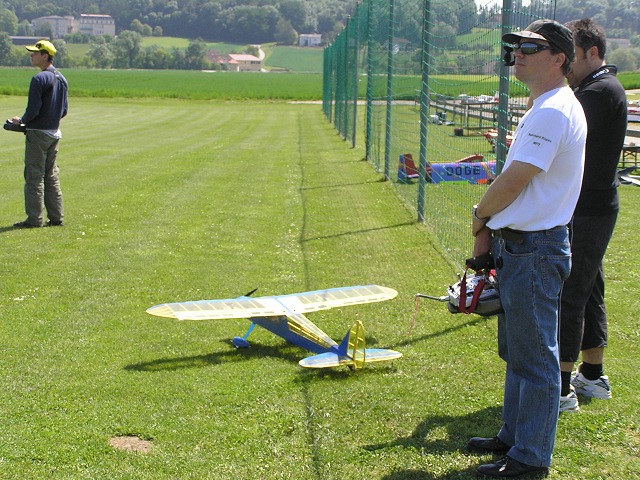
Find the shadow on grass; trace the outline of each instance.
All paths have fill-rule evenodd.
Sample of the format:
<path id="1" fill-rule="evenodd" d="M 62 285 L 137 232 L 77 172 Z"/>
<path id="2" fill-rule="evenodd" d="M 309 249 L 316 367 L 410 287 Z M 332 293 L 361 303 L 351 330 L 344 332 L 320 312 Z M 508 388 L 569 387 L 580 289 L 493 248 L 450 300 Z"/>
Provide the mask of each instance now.
<path id="1" fill-rule="evenodd" d="M 447 415 L 435 415 L 427 417 L 418 425 L 410 436 L 379 444 L 368 445 L 362 448 L 368 451 L 403 448 L 425 453 L 436 454 L 445 454 L 455 452 L 466 453 L 466 445 L 469 439 L 474 436 L 483 436 L 490 437 L 497 433 L 501 425 L 501 406 L 493 406 L 461 416 Z M 475 477 L 475 466 L 466 469 L 448 473 L 444 475 L 432 475 L 425 471 L 411 470 L 395 472 L 382 478 L 386 480 L 434 479 L 462 479 Z M 443 439 L 442 431 L 447 432 Z"/>
<path id="2" fill-rule="evenodd" d="M 473 478 L 476 478 L 475 467 L 464 470 L 442 475 L 433 475 L 427 472 L 419 470 L 408 470 L 400 471 L 381 477 L 381 480 L 465 480 Z"/>
<path id="3" fill-rule="evenodd" d="M 328 185 L 312 186 L 311 187 L 303 186 L 299 188 L 301 191 L 314 190 L 343 187 L 350 187 L 363 185 L 370 184 L 382 183 L 386 180 L 382 179 L 373 180 L 361 182 L 348 183 L 344 183 Z"/>
<path id="4" fill-rule="evenodd" d="M 501 425 L 501 406 L 493 406 L 461 416 L 447 415 L 436 415 L 425 418 L 415 429 L 409 437 L 400 438 L 390 442 L 365 446 L 365 450 L 372 451 L 390 448 L 402 447 L 432 453 L 449 453 L 461 450 L 465 452 L 468 439 L 474 436 L 491 436 L 496 435 Z M 446 438 L 431 438 L 431 431 L 439 431 L 444 429 L 447 433 Z"/>
<path id="5" fill-rule="evenodd" d="M 125 370 L 132 371 L 146 372 L 171 371 L 194 368 L 201 368 L 216 365 L 245 361 L 249 359 L 271 357 L 283 359 L 296 363 L 304 356 L 304 352 L 301 354 L 291 351 L 290 345 L 272 346 L 264 346 L 257 344 L 252 344 L 252 346 L 246 349 L 229 349 L 225 351 L 214 352 L 207 354 L 183 357 L 165 358 L 128 365 L 124 367 Z"/>
<path id="6" fill-rule="evenodd" d="M 495 317 L 482 317 L 474 314 L 468 321 L 436 332 L 430 333 L 420 336 L 408 336 L 406 340 L 399 341 L 387 348 L 396 348 L 417 343 L 447 335 L 458 330 L 471 326 L 475 326 L 484 322 L 490 321 Z"/>
<path id="7" fill-rule="evenodd" d="M 372 232 L 381 231 L 398 228 L 409 226 L 417 224 L 413 219 L 412 221 L 408 221 L 385 226 L 378 227 L 358 230 L 348 231 L 329 235 L 319 236 L 307 238 L 303 238 L 302 242 L 307 242 L 330 239 L 359 234 L 371 233 Z"/>
<path id="8" fill-rule="evenodd" d="M 322 166 L 330 164 L 338 164 L 343 165 L 351 163 L 357 163 L 366 162 L 366 159 L 352 159 L 346 160 L 341 158 L 329 159 L 323 159 L 325 158 L 314 161 L 303 161 L 304 166 L 313 165 L 322 165 Z"/>

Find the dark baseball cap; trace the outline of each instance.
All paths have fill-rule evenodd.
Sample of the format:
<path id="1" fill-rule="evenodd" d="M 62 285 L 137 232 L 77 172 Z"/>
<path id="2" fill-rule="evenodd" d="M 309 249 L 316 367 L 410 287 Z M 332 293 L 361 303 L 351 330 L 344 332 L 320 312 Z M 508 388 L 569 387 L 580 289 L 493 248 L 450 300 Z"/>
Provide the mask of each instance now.
<path id="1" fill-rule="evenodd" d="M 512 44 L 519 44 L 521 40 L 540 39 L 548 41 L 553 46 L 566 55 L 568 60 L 573 61 L 575 54 L 572 31 L 565 26 L 553 20 L 545 19 L 533 21 L 525 30 L 517 32 L 513 32 L 503 35 L 502 39 L 505 43 Z"/>

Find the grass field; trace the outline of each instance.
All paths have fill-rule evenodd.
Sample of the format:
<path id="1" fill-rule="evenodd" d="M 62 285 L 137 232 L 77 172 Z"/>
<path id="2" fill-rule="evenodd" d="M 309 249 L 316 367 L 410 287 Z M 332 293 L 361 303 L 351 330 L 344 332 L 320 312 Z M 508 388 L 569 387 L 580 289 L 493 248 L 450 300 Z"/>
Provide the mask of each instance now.
<path id="1" fill-rule="evenodd" d="M 224 102 L 159 98 L 72 98 L 70 116 L 64 120 L 60 156 L 67 226 L 17 231 L 9 226 L 23 217 L 22 178 L 23 136 L 4 131 L 0 184 L 0 221 L 2 276 L 0 280 L 0 381 L 0 477 L 4 479 L 385 479 L 468 479 L 489 456 L 470 455 L 463 450 L 470 435 L 493 435 L 499 427 L 503 366 L 496 353 L 496 320 L 449 314 L 443 304 L 422 302 L 413 335 L 407 337 L 416 291 L 441 295 L 458 273 L 441 253 L 442 249 L 387 182 L 364 161 L 361 148 L 349 149 L 323 117 L 319 106 L 266 101 Z M 637 290 L 640 189 L 621 186 L 622 213 L 606 262 L 611 342 L 606 361 L 615 397 L 609 401 L 583 402 L 581 413 L 560 416 L 552 479 L 640 479 L 639 331 Z M 338 340 L 356 318 L 364 322 L 368 345 L 398 349 L 405 357 L 352 374 L 347 369 L 321 372 L 302 370 L 296 362 L 307 354 L 265 331 L 255 330 L 252 349 L 238 353 L 229 342 L 249 326 L 241 320 L 184 323 L 147 316 L 144 309 L 161 302 L 239 296 L 257 287 L 259 296 L 372 282 L 395 288 L 400 294 L 393 301 L 310 314 L 309 318 Z M 148 453 L 116 450 L 108 442 L 120 435 L 136 435 L 153 445 Z M 25 97 L 0 95 L 0 110 L 7 116 L 23 111 Z"/>
<path id="2" fill-rule="evenodd" d="M 266 54 L 264 65 L 273 68 L 275 67 L 289 71 L 300 73 L 317 73 L 322 72 L 324 50 L 320 48 L 297 47 L 291 46 L 271 46 L 265 48 Z"/>
<path id="3" fill-rule="evenodd" d="M 173 70 L 108 70 L 64 69 L 63 72 L 70 84 L 69 94 L 74 97 L 141 98 L 171 98 L 213 100 L 320 100 L 322 96 L 322 74 L 272 74 L 252 72 L 212 72 Z M 0 94 L 15 95 L 27 95 L 29 82 L 34 73 L 33 68 L 2 68 L 0 78 Z"/>

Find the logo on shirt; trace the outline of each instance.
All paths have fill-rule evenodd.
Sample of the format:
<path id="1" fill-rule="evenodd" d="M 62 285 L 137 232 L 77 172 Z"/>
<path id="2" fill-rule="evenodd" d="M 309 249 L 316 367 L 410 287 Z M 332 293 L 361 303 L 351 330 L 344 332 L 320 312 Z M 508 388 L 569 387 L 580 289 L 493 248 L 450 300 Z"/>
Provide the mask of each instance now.
<path id="1" fill-rule="evenodd" d="M 592 79 L 595 79 L 604 74 L 609 73 L 610 73 L 610 70 L 607 68 L 605 68 L 595 73 L 592 77 Z"/>
<path id="2" fill-rule="evenodd" d="M 546 142 L 551 143 L 551 140 L 547 138 L 537 134 L 529 133 L 528 136 L 538 140 L 532 140 L 533 145 L 540 146 L 542 145 L 542 141 Z"/>

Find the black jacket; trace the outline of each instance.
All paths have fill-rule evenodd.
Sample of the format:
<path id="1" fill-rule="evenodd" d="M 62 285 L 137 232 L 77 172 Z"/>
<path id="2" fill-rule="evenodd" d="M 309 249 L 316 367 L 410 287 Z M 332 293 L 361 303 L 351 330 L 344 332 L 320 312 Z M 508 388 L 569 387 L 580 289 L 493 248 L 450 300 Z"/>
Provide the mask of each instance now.
<path id="1" fill-rule="evenodd" d="M 576 215 L 603 215 L 619 210 L 617 188 L 619 184 L 617 176 L 617 168 L 627 129 L 627 102 L 624 89 L 616 77 L 617 67 L 610 65 L 605 65 L 586 77 L 574 91 L 584 110 L 588 127 L 586 146 L 585 169 L 581 192 L 575 212 Z"/>
<path id="2" fill-rule="evenodd" d="M 67 94 L 68 86 L 67 81 L 62 74 L 52 67 L 48 69 L 41 71 L 32 78 L 29 90 L 27 107 L 21 121 L 26 125 L 27 129 L 48 130 L 57 130 L 59 127 L 60 119 L 67 114 L 68 106 L 68 98 Z"/>

